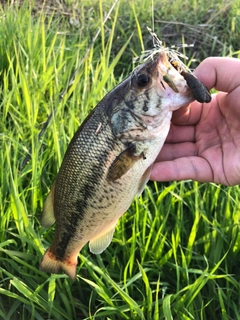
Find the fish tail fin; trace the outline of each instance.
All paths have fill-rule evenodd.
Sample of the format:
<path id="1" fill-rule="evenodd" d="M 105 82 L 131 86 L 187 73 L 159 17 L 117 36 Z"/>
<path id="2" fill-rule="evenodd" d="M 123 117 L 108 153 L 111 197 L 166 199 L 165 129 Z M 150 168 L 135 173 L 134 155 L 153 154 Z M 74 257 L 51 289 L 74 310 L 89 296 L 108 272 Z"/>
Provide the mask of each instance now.
<path id="1" fill-rule="evenodd" d="M 77 259 L 76 257 L 76 261 L 60 260 L 58 260 L 54 254 L 48 249 L 45 253 L 40 264 L 39 270 L 56 274 L 58 274 L 63 272 L 66 273 L 71 279 L 75 280 L 76 278 L 76 273 Z"/>

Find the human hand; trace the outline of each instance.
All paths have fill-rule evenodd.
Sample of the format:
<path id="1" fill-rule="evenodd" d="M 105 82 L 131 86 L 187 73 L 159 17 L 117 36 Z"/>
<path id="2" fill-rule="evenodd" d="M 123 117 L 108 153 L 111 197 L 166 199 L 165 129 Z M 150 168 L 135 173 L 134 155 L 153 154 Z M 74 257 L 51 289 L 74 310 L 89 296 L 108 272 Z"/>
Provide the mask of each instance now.
<path id="1" fill-rule="evenodd" d="M 177 110 L 173 114 L 171 127 L 166 141 L 153 166 L 150 180 L 165 181 L 190 179 L 202 182 L 211 182 L 220 183 L 224 185 L 233 185 L 240 184 L 240 60 L 232 58 L 220 58 L 214 57 L 205 59 L 194 72 L 198 79 L 204 83 L 209 89 L 214 88 L 220 91 L 216 94 L 212 95 L 212 100 L 209 104 L 194 102 L 187 107 Z"/>

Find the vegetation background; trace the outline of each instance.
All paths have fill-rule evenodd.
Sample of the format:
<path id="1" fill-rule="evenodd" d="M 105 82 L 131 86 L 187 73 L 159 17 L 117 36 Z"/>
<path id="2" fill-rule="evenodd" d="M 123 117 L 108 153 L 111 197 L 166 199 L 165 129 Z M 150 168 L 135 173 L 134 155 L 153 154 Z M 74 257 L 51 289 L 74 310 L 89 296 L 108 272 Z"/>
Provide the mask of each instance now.
<path id="1" fill-rule="evenodd" d="M 226 187 L 189 181 L 160 184 L 153 182 L 149 183 L 141 196 L 134 200 L 128 211 L 120 220 L 112 243 L 102 255 L 91 255 L 87 246 L 80 253 L 76 282 L 63 275 L 49 275 L 39 271 L 38 267 L 42 256 L 52 239 L 54 227 L 48 230 L 41 228 L 39 221 L 44 201 L 57 172 L 68 144 L 77 128 L 89 112 L 105 94 L 120 82 L 133 69 L 132 58 L 141 54 L 142 49 L 152 49 L 152 41 L 146 27 L 153 27 L 158 35 L 167 46 L 182 43 L 194 43 L 194 48 L 186 48 L 182 51 L 190 58 L 187 62 L 192 69 L 207 56 L 228 56 L 240 58 L 240 0 L 156 0 L 152 2 L 146 0 L 92 1 L 47 1 L 1 1 L 0 14 L 0 231 L 0 319 L 28 319 L 155 319 L 202 319 L 240 319 L 240 246 L 239 223 L 240 218 L 239 187 Z M 50 112 L 54 112 L 47 129 L 38 140 L 38 134 Z M 59 95 L 66 87 L 71 76 L 77 68 L 77 73 L 74 81 L 62 99 Z M 32 148 L 32 157 L 21 171 L 22 163 L 28 152 Z"/>

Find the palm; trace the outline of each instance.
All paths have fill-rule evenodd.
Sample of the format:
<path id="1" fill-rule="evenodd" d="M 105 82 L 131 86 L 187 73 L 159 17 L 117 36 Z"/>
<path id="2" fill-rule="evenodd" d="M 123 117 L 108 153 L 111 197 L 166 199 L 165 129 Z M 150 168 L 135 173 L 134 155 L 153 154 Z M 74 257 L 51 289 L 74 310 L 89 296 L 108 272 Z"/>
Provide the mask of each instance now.
<path id="1" fill-rule="evenodd" d="M 222 100 L 226 99 L 225 94 L 220 94 L 213 97 L 211 105 L 203 107 L 199 122 L 196 124 L 193 144 L 195 144 L 195 155 L 191 156 L 191 161 L 193 169 L 196 173 L 196 179 L 200 181 L 211 181 L 227 185 L 234 185 L 240 182 L 240 107 L 238 118 L 229 108 L 222 106 Z"/>

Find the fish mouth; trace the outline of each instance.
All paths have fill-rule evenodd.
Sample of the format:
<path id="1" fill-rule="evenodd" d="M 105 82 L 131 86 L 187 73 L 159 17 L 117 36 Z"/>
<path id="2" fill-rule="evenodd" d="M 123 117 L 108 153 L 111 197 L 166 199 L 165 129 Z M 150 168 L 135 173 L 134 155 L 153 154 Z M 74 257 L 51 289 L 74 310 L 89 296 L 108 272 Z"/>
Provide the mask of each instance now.
<path id="1" fill-rule="evenodd" d="M 186 80 L 178 70 L 171 63 L 170 58 L 165 51 L 161 51 L 156 58 L 155 62 L 155 66 L 157 70 L 156 75 L 156 90 L 158 94 L 159 98 L 163 99 L 168 100 L 169 106 L 169 110 L 173 111 L 177 109 L 194 101 L 195 100 L 191 91 L 187 84 Z"/>

